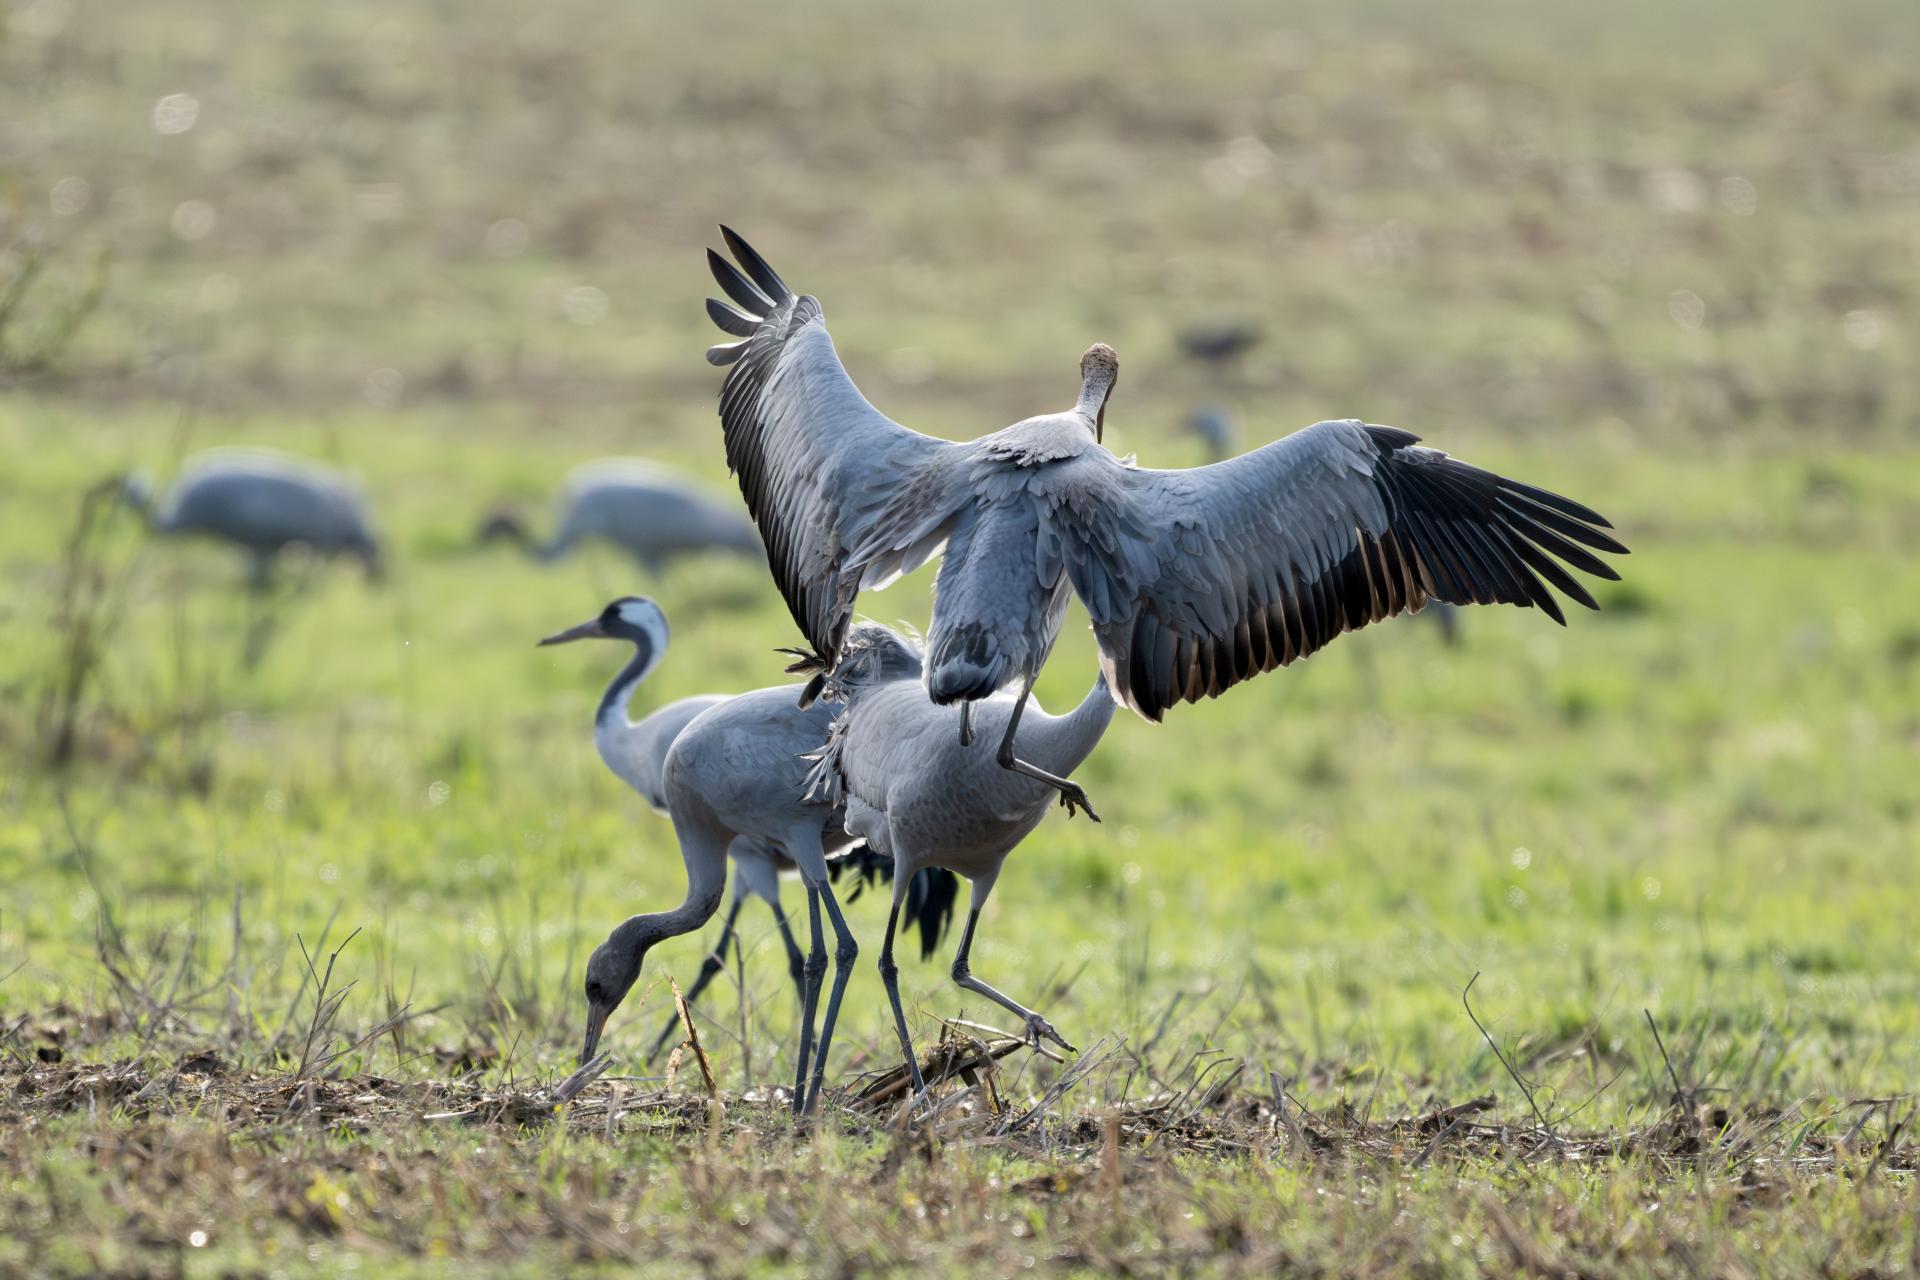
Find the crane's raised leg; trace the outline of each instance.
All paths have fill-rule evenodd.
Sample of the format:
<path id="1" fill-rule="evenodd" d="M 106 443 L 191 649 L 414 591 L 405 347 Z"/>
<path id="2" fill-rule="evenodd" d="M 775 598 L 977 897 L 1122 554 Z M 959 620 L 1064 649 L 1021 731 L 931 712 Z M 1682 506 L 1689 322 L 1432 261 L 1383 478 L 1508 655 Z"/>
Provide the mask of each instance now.
<path id="1" fill-rule="evenodd" d="M 700 971 L 691 987 L 682 994 L 689 1009 L 713 978 L 725 965 L 726 955 L 734 934 L 735 924 L 745 899 L 736 896 L 725 918 L 719 937 L 713 950 L 703 961 Z M 647 1061 L 651 1064 L 680 1025 L 677 1010 L 669 1018 L 647 1055 Z"/>
<path id="2" fill-rule="evenodd" d="M 826 970 L 827 962 L 818 891 L 810 882 L 807 886 L 812 948 L 804 968 L 805 981 L 801 1012 L 801 1032 L 792 1102 L 792 1108 L 796 1118 L 804 1113 L 808 1069 L 812 1056 L 814 1023 L 821 980 Z"/>
<path id="3" fill-rule="evenodd" d="M 846 923 L 826 877 L 823 872 L 818 887 L 827 908 L 836 936 L 834 979 L 815 1051 L 811 1085 L 808 1092 L 804 1113 L 810 1114 L 817 1105 L 823 1082 L 828 1055 L 844 991 L 852 973 L 852 967 L 858 953 L 857 943 Z"/>
<path id="4" fill-rule="evenodd" d="M 1091 805 L 1084 789 L 1077 783 L 1053 774 L 1017 757 L 1015 753 L 1016 733 L 1032 688 L 1032 676 L 1030 672 L 1023 680 L 1022 687 L 997 752 L 997 760 L 1001 767 L 1048 784 L 1060 792 L 1060 803 L 1066 807 L 1070 816 L 1078 809 L 1083 809 L 1093 822 L 1100 823 L 1100 818 Z M 963 703 L 963 746 L 967 740 L 965 712 Z"/>
<path id="5" fill-rule="evenodd" d="M 985 996 L 1023 1020 L 1028 1041 L 1036 1045 L 1042 1037 L 1073 1053 L 1078 1051 L 1061 1036 L 1042 1015 L 1023 1006 L 970 974 L 969 956 L 976 926 L 985 894 L 980 891 L 980 881 L 976 881 L 974 899 L 961 942 L 952 967 L 952 978 L 961 987 Z"/>
<path id="6" fill-rule="evenodd" d="M 925 1092 L 925 1085 L 900 999 L 897 980 L 898 968 L 893 955 L 893 945 L 907 879 L 896 873 L 894 899 L 888 920 L 878 966 L 890 1003 L 900 1043 L 913 1085 L 913 1095 L 916 1100 Z"/>

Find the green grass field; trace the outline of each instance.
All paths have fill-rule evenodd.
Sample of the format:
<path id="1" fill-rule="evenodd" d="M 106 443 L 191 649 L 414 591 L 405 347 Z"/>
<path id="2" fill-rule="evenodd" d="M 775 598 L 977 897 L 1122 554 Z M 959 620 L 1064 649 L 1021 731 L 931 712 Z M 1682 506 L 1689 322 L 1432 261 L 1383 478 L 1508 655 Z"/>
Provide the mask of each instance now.
<path id="1" fill-rule="evenodd" d="M 1111 7 L 730 6 L 725 16 L 586 5 L 33 3 L 3 12 L 0 99 L 0 1274 L 614 1273 L 1875 1275 L 1920 1271 L 1913 1118 L 1920 1075 L 1920 436 L 1920 98 L 1909 65 L 1920 13 L 1901 4 L 1622 6 L 1549 16 L 1511 4 Z M 535 509 L 576 462 L 636 452 L 686 467 L 725 495 L 700 251 L 725 219 L 824 304 L 848 366 L 878 406 L 920 429 L 966 437 L 1069 403 L 1084 346 L 1106 339 L 1123 359 L 1107 442 L 1156 466 L 1201 460 L 1178 420 L 1196 403 L 1228 404 L 1249 448 L 1320 417 L 1358 415 L 1595 505 L 1633 548 L 1599 615 L 1471 610 L 1458 649 L 1419 619 L 1392 622 L 1155 727 L 1120 719 L 1079 776 L 1107 821 L 1051 817 L 1011 859 L 981 926 L 974 971 L 1040 1007 L 1083 1052 L 1062 1067 L 1018 1051 L 923 1124 L 840 1104 L 896 1060 L 876 973 L 881 902 L 847 908 L 863 943 L 818 1132 L 796 1135 L 782 1108 L 796 1020 L 777 937 L 750 907 L 744 978 L 717 982 L 697 1021 L 717 1093 L 690 1057 L 668 1076 L 640 1061 L 653 1032 L 704 953 L 693 937 L 660 949 L 609 1033 L 622 1064 L 567 1108 L 540 1105 L 578 1049 L 583 957 L 621 917 L 677 903 L 684 881 L 669 827 L 600 767 L 588 730 L 615 648 L 534 649 L 533 640 L 636 590 L 663 603 L 675 645 L 634 706 L 777 683 L 792 628 L 762 569 L 708 559 L 651 580 L 605 549 L 548 568 L 470 541 L 481 512 L 504 499 Z M 269 444 L 362 475 L 391 550 L 384 587 L 343 566 L 295 565 L 269 601 L 248 599 L 238 558 L 212 545 L 158 542 L 86 491 L 129 467 L 164 480 L 196 448 Z M 1260 321 L 1267 339 L 1224 385 L 1177 359 L 1177 328 L 1220 315 Z M 948 982 L 945 956 L 903 974 L 916 1034 L 999 1013 Z M 1056 709 L 1085 690 L 1093 649 L 1077 612 L 1039 690 Z M 862 601 L 879 620 L 926 623 L 926 574 Z M 320 1009 L 307 974 L 353 932 Z"/>

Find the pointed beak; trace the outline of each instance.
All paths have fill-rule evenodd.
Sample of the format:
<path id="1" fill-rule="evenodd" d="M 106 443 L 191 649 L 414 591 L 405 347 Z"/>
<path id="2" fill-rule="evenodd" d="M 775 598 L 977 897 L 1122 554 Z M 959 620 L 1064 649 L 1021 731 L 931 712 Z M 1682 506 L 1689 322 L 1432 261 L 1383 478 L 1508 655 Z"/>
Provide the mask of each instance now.
<path id="1" fill-rule="evenodd" d="M 607 633 L 599 618 L 596 618 L 564 630 L 547 636 L 538 641 L 538 646 L 556 645 L 586 638 L 605 638 Z"/>
<path id="2" fill-rule="evenodd" d="M 612 1006 L 603 1006 L 590 1003 L 583 1047 L 579 1059 L 579 1066 L 584 1067 L 594 1059 L 607 1020 L 612 1010 Z"/>

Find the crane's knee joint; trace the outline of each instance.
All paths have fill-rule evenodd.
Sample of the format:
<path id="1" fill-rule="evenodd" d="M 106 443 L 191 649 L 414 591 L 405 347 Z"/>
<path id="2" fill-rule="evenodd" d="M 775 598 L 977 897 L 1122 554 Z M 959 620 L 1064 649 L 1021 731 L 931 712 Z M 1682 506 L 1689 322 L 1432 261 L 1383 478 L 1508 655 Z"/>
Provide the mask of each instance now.
<path id="1" fill-rule="evenodd" d="M 841 942 L 835 952 L 835 961 L 842 966 L 850 965 L 857 957 L 858 953 L 857 943 L 850 938 Z"/>
<path id="2" fill-rule="evenodd" d="M 951 978 L 955 983 L 964 984 L 971 976 L 970 969 L 967 963 L 963 961 L 956 961 L 951 968 Z"/>
<path id="3" fill-rule="evenodd" d="M 828 967 L 828 959 L 825 953 L 821 952 L 809 956 L 805 962 L 804 973 L 810 978 L 816 979 L 824 975 Z"/>
<path id="4" fill-rule="evenodd" d="M 880 957 L 878 963 L 878 971 L 884 980 L 891 981 L 896 978 L 899 971 L 898 966 L 892 954 L 884 953 Z"/>

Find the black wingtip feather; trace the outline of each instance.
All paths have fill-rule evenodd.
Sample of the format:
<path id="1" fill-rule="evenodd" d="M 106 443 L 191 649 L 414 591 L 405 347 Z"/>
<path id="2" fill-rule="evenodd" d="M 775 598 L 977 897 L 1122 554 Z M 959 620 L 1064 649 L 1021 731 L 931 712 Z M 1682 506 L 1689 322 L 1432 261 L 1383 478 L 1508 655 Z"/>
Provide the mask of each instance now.
<path id="1" fill-rule="evenodd" d="M 752 279 L 777 305 L 793 296 L 793 292 L 758 252 L 733 230 L 723 224 L 720 231 L 730 251 Z"/>
<path id="2" fill-rule="evenodd" d="M 1589 524 L 1608 529 L 1613 528 L 1611 522 L 1593 510 L 1579 503 L 1550 491 L 1503 477 L 1499 481 L 1501 488 L 1517 493 Z"/>
<path id="3" fill-rule="evenodd" d="M 758 328 L 760 318 L 741 312 L 717 299 L 709 298 L 705 302 L 708 315 L 720 330 L 738 337 L 750 337 Z"/>
<path id="4" fill-rule="evenodd" d="M 709 267 L 714 279 L 734 302 L 751 314 L 764 317 L 775 309 L 776 304 L 766 296 L 737 268 L 716 252 L 708 248 L 706 252 Z"/>

